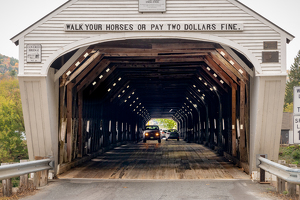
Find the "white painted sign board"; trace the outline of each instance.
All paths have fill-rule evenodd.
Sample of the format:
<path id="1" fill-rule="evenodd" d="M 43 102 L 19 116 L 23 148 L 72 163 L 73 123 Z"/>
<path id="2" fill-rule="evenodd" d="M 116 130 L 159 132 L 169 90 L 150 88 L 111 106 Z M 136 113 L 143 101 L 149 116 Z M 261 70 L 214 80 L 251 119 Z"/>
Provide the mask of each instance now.
<path id="1" fill-rule="evenodd" d="M 300 86 L 296 86 L 294 87 L 293 96 L 294 94 L 293 105 L 294 105 L 293 112 L 294 116 L 293 121 L 293 125 L 294 143 L 296 144 L 300 144 Z"/>
<path id="2" fill-rule="evenodd" d="M 40 44 L 29 44 L 27 45 L 26 46 L 26 51 L 27 55 L 26 56 L 26 60 L 27 62 L 38 63 L 42 62 L 42 45 Z"/>
<path id="3" fill-rule="evenodd" d="M 243 24 L 239 23 L 233 23 L 230 22 L 226 23 L 179 23 L 181 24 L 175 23 L 138 23 L 140 24 L 134 23 L 72 23 L 64 24 L 64 30 L 67 32 L 82 32 L 107 31 L 111 32 L 124 31 L 130 32 L 131 31 L 195 31 L 204 32 L 227 31 L 231 31 L 236 32 L 243 31 Z"/>
<path id="4" fill-rule="evenodd" d="M 166 10 L 166 0 L 139 0 L 139 12 L 165 12 Z"/>
<path id="5" fill-rule="evenodd" d="M 300 116 L 294 116 L 293 122 L 294 126 L 293 125 L 294 137 L 294 143 L 296 144 L 300 144 Z"/>
<path id="6" fill-rule="evenodd" d="M 295 86 L 294 89 L 294 93 L 293 91 L 294 96 L 293 103 L 294 107 L 293 109 L 294 115 L 300 115 L 300 86 Z"/>

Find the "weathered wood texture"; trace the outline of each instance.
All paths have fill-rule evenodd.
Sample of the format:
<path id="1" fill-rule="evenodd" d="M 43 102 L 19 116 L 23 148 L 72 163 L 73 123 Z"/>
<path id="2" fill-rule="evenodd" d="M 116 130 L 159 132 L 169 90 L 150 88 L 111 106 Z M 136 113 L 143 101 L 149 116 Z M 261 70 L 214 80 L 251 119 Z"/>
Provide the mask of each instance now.
<path id="1" fill-rule="evenodd" d="M 34 173 L 33 182 L 35 188 L 40 187 L 46 186 L 48 183 L 48 174 L 49 170 L 42 170 L 44 171 L 39 171 Z M 48 157 L 35 156 L 35 160 L 38 160 L 45 159 Z"/>
<path id="2" fill-rule="evenodd" d="M 5 179 L 3 180 L 2 181 L 2 188 L 3 196 L 6 197 L 10 197 L 12 194 L 12 180 L 10 179 Z M 9 163 L 1 163 L 1 166 L 9 165 Z"/>
<path id="3" fill-rule="evenodd" d="M 235 158 L 237 155 L 236 138 L 236 91 L 233 87 L 232 89 L 232 138 L 231 136 L 232 140 L 232 154 Z"/>
<path id="4" fill-rule="evenodd" d="M 201 145 L 197 144 L 187 143 L 183 141 L 164 141 L 164 139 L 160 145 L 155 141 L 147 141 L 147 143 L 130 144 L 119 147 L 103 154 L 92 160 L 72 169 L 65 173 L 59 176 L 59 178 L 88 178 L 111 179 L 249 179 L 250 177 L 241 170 L 229 162 L 223 157 L 218 156 L 215 152 Z"/>

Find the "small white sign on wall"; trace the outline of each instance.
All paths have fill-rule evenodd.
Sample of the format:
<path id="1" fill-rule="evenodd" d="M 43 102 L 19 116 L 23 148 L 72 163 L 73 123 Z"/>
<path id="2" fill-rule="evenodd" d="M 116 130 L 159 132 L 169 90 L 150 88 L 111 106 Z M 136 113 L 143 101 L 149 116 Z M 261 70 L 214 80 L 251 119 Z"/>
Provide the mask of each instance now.
<path id="1" fill-rule="evenodd" d="M 294 107 L 293 109 L 294 115 L 300 115 L 300 86 L 295 86 L 294 89 L 293 93 L 294 97 L 293 102 Z"/>
<path id="2" fill-rule="evenodd" d="M 294 116 L 293 123 L 294 140 L 294 144 L 300 144 L 300 116 Z"/>
<path id="3" fill-rule="evenodd" d="M 166 0 L 139 0 L 139 12 L 165 12 L 166 10 Z"/>
<path id="4" fill-rule="evenodd" d="M 300 86 L 295 86 L 293 92 L 293 97 L 294 95 L 293 102 L 293 116 L 294 114 L 293 121 L 293 135 L 294 143 L 296 144 L 300 144 Z"/>
<path id="5" fill-rule="evenodd" d="M 26 54 L 27 52 L 26 59 L 27 63 L 30 62 L 34 63 L 38 63 L 42 62 L 42 45 L 40 44 L 30 44 L 26 45 Z"/>

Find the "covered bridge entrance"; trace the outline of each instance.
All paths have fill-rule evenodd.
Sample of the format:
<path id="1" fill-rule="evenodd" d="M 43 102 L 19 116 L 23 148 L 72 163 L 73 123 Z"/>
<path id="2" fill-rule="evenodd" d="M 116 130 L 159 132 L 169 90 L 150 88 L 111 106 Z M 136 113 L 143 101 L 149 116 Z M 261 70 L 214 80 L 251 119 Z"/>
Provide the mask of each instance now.
<path id="1" fill-rule="evenodd" d="M 201 1 L 166 1 L 166 10 L 162 12 L 155 11 L 146 12 L 138 9 L 139 1 L 89 1 L 71 0 L 11 40 L 20 46 L 20 68 L 19 77 L 29 154 L 32 160 L 35 156 L 49 156 L 56 160 L 56 166 L 61 166 L 74 160 L 117 145 L 127 141 L 137 141 L 146 123 L 152 118 L 173 118 L 178 124 L 178 128 L 185 142 L 204 144 L 216 150 L 221 154 L 231 155 L 248 167 L 250 172 L 255 170 L 255 154 L 268 154 L 269 159 L 276 160 L 278 155 L 285 80 L 285 44 L 294 38 L 289 34 L 237 1 L 233 0 L 219 0 L 209 3 Z"/>

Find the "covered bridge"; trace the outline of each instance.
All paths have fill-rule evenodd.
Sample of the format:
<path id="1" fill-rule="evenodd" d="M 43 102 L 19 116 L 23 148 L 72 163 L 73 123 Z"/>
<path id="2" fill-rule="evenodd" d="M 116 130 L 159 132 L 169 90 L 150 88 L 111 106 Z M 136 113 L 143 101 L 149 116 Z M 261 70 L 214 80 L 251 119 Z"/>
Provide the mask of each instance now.
<path id="1" fill-rule="evenodd" d="M 19 48 L 19 77 L 29 156 L 31 160 L 36 156 L 49 156 L 55 159 L 56 167 L 99 150 L 122 142 L 136 140 L 147 122 L 152 118 L 172 118 L 177 122 L 180 131 L 186 141 L 204 144 L 223 153 L 227 153 L 249 166 L 249 171 L 256 171 L 255 160 L 256 154 L 268 154 L 269 159 L 276 160 L 278 156 L 286 76 L 286 45 L 295 37 L 236 0 L 160 0 L 156 1 L 134 0 L 70 0 L 11 39 Z"/>

